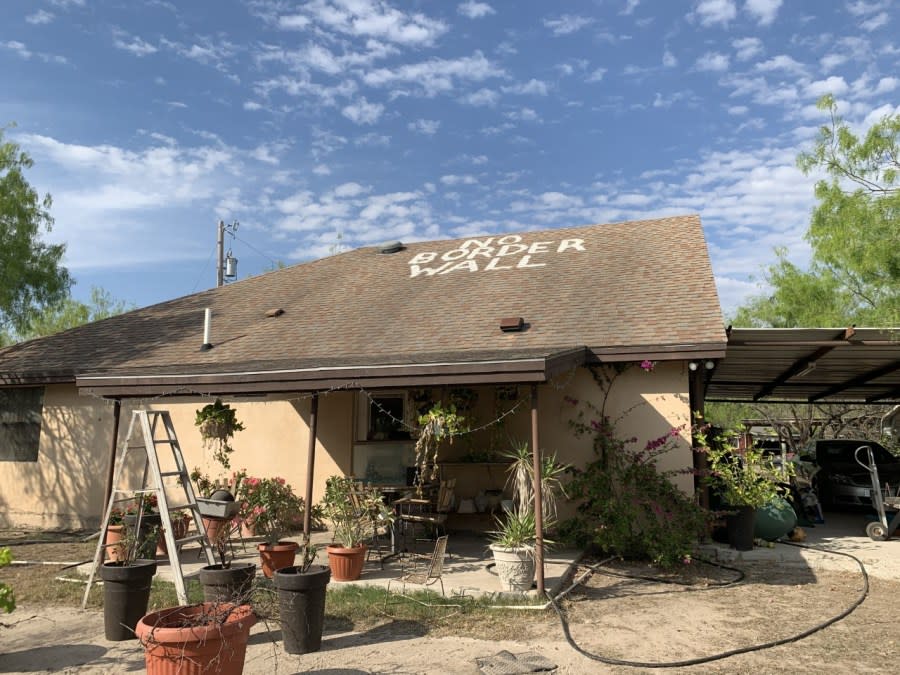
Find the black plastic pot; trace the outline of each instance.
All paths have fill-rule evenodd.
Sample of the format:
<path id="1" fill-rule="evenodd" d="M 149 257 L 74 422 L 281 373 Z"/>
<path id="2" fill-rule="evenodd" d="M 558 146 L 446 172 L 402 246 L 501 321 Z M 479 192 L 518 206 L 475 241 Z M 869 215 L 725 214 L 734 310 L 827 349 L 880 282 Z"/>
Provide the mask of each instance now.
<path id="1" fill-rule="evenodd" d="M 292 654 L 303 654 L 320 650 L 324 618 L 326 588 L 330 580 L 330 570 L 328 566 L 314 565 L 305 574 L 296 566 L 288 567 L 277 570 L 274 575 L 274 582 L 278 595 L 282 632 L 285 652 Z"/>
<path id="2" fill-rule="evenodd" d="M 136 557 L 146 559 L 154 559 L 158 541 L 158 536 L 161 526 L 161 517 L 159 513 L 146 513 L 141 515 L 140 524 L 140 529 L 137 535 L 139 546 Z M 129 514 L 124 516 L 124 523 L 129 532 L 134 532 L 137 525 L 137 514 Z"/>
<path id="3" fill-rule="evenodd" d="M 120 562 L 107 562 L 100 567 L 99 574 L 104 583 L 104 623 L 106 639 L 112 641 L 135 639 L 134 630 L 138 622 L 147 612 L 152 579 L 158 568 L 154 560 L 138 560 L 130 565 L 124 565 Z"/>
<path id="4" fill-rule="evenodd" d="M 731 547 L 740 551 L 753 550 L 756 509 L 751 506 L 730 507 L 736 510 L 734 513 L 728 515 L 726 521 L 726 527 L 728 535 L 728 542 Z"/>
<path id="5" fill-rule="evenodd" d="M 232 563 L 229 568 L 224 568 L 219 564 L 204 566 L 199 573 L 200 581 L 203 587 L 204 599 L 209 602 L 230 602 L 238 605 L 249 603 L 257 566 L 253 563 Z"/>

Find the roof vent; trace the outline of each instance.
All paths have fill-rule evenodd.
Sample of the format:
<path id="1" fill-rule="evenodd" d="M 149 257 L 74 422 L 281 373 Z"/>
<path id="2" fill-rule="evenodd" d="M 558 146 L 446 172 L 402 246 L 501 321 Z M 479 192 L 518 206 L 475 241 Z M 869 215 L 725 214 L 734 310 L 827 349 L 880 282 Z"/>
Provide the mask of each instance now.
<path id="1" fill-rule="evenodd" d="M 508 317 L 500 319 L 500 329 L 504 332 L 522 332 L 525 326 L 524 319 L 521 317 Z"/>
<path id="2" fill-rule="evenodd" d="M 406 248 L 401 241 L 393 241 L 382 244 L 379 252 L 382 254 L 391 254 L 399 252 Z"/>
<path id="3" fill-rule="evenodd" d="M 281 308 L 273 308 L 275 309 L 270 309 L 266 311 L 265 316 L 269 318 L 280 317 L 285 311 Z"/>

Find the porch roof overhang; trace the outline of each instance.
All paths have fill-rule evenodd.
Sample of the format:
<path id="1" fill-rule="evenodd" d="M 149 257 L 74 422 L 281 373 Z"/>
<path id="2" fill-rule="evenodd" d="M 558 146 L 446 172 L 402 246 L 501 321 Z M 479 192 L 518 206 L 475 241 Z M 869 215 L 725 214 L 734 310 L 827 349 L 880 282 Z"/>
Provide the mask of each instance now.
<path id="1" fill-rule="evenodd" d="M 74 377 L 80 393 L 110 398 L 200 394 L 207 395 L 256 395 L 340 389 L 377 389 L 488 384 L 541 384 L 577 367 L 595 363 L 652 360 L 684 360 L 696 358 L 721 358 L 725 355 L 724 344 L 703 344 L 542 348 L 526 350 L 505 350 L 446 353 L 404 354 L 387 357 L 334 357 L 293 362 L 261 362 L 238 364 L 229 369 L 183 366 L 165 368 L 118 370 L 80 374 Z"/>
<path id="2" fill-rule="evenodd" d="M 457 385 L 541 383 L 585 363 L 588 351 L 582 347 L 531 353 L 493 353 L 426 355 L 418 359 L 407 356 L 387 359 L 380 363 L 351 358 L 331 363 L 289 364 L 250 364 L 224 372 L 196 370 L 185 367 L 169 371 L 84 374 L 75 379 L 80 393 L 113 398 L 166 395 L 204 394 L 256 394 L 343 389 L 375 389 Z"/>
<path id="3" fill-rule="evenodd" d="M 851 328 L 811 328 L 771 329 L 729 328 L 728 333 L 727 355 L 708 376 L 705 399 L 709 401 L 787 403 L 900 404 L 900 328 Z"/>

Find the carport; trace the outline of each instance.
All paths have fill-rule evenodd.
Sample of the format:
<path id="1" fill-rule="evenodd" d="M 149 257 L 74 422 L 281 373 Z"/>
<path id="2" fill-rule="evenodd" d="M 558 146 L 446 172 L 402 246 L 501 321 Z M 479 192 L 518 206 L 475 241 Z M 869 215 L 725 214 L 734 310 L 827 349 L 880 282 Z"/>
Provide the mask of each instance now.
<path id="1" fill-rule="evenodd" d="M 702 379 L 702 400 L 728 402 L 876 404 L 891 405 L 900 403 L 900 328 L 797 328 L 781 329 L 736 328 L 728 327 L 726 356 L 711 369 L 698 369 L 697 373 Z"/>

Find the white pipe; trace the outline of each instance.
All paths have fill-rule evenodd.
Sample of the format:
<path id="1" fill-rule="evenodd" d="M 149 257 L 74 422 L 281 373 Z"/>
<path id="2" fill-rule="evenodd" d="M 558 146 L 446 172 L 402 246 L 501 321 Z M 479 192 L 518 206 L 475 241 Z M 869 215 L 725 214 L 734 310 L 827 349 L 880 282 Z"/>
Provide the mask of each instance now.
<path id="1" fill-rule="evenodd" d="M 207 345 L 211 344 L 210 340 L 211 326 L 211 308 L 205 308 L 204 313 L 204 329 L 203 344 Z"/>

